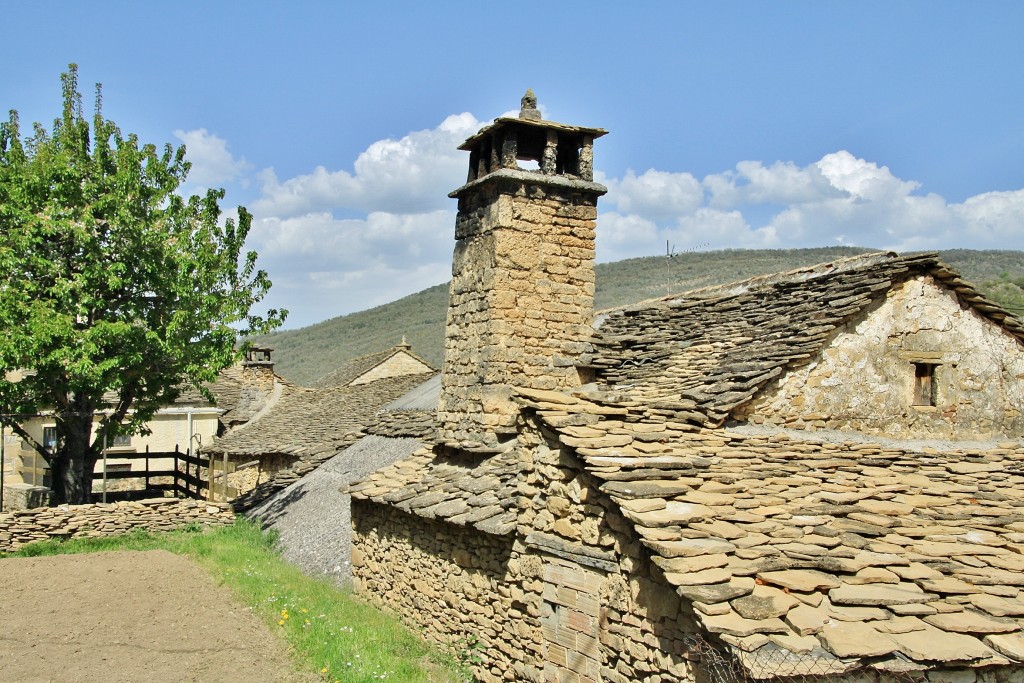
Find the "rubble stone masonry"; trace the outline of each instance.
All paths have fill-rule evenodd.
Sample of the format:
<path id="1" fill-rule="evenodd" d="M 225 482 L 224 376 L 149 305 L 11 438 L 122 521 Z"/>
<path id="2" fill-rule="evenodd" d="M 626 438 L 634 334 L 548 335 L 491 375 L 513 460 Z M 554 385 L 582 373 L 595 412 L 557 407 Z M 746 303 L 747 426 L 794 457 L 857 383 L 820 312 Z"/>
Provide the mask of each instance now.
<path id="1" fill-rule="evenodd" d="M 153 532 L 168 531 L 194 524 L 205 526 L 226 526 L 234 523 L 235 516 L 229 504 L 185 499 L 156 498 L 139 501 L 77 505 L 65 505 L 0 514 L 0 552 L 15 550 L 28 543 L 50 539 L 95 538 L 121 535 L 134 530 Z"/>
<path id="2" fill-rule="evenodd" d="M 473 528 L 440 522 L 367 500 L 353 499 L 353 589 L 372 602 L 396 613 L 433 642 L 470 656 L 477 679 L 486 683 L 502 681 L 648 683 L 694 680 L 693 665 L 687 658 L 696 628 L 692 615 L 665 581 L 661 570 L 646 559 L 638 538 L 610 499 L 596 490 L 595 483 L 568 449 L 532 430 L 523 432 L 523 473 L 518 487 L 521 522 L 516 533 L 498 537 Z"/>
<path id="3" fill-rule="evenodd" d="M 515 431 L 516 408 L 509 399 L 511 384 L 539 389 L 567 389 L 581 384 L 576 366 L 591 349 L 589 344 L 594 292 L 594 247 L 597 195 L 604 189 L 591 183 L 560 179 L 527 181 L 505 176 L 530 176 L 525 171 L 476 181 L 485 185 L 460 198 L 447 325 L 442 397 L 438 414 L 442 441 L 454 446 L 491 447 Z"/>
<path id="4" fill-rule="evenodd" d="M 930 277 L 919 277 L 892 289 L 884 301 L 848 330 L 840 331 L 819 360 L 783 376 L 780 387 L 745 406 L 738 418 L 753 423 L 808 429 L 844 429 L 895 438 L 922 438 L 989 439 L 1024 433 L 1024 397 L 1020 380 L 1024 375 L 1024 353 L 1018 340 L 984 320 L 974 310 L 961 306 L 951 291 L 936 284 Z M 924 398 L 915 402 L 915 366 L 925 366 L 930 375 Z"/>

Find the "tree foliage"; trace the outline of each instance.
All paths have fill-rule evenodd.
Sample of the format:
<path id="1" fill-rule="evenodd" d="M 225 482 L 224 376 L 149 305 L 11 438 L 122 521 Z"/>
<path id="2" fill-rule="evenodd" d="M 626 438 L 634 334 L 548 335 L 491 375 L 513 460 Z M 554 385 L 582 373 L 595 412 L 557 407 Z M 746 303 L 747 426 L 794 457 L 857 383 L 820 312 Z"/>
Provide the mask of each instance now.
<path id="1" fill-rule="evenodd" d="M 91 122 L 83 116 L 75 64 L 62 76 L 63 110 L 50 131 L 36 122 L 30 135 L 22 137 L 16 110 L 0 128 L 0 370 L 0 414 L 17 415 L 53 410 L 59 442 L 49 454 L 12 417 L 4 420 L 49 460 L 59 501 L 82 502 L 88 498 L 90 477 L 105 435 L 140 432 L 158 408 L 172 403 L 188 386 L 200 390 L 243 353 L 237 339 L 275 329 L 286 313 L 272 310 L 264 317 L 250 312 L 272 286 L 265 272 L 256 268 L 256 252 L 242 252 L 252 216 L 239 206 L 236 219 L 223 219 L 219 205 L 223 189 L 185 198 L 175 193 L 190 171 L 184 147 L 142 145 L 135 134 L 123 135 L 117 125 L 103 117 L 100 85 Z M 94 417 L 100 424 L 92 436 Z"/>
<path id="2" fill-rule="evenodd" d="M 1024 317 L 1024 276 L 1012 276 L 1009 272 L 999 272 L 998 278 L 989 280 L 982 283 L 982 288 L 988 297 L 1012 313 L 1020 317 Z"/>

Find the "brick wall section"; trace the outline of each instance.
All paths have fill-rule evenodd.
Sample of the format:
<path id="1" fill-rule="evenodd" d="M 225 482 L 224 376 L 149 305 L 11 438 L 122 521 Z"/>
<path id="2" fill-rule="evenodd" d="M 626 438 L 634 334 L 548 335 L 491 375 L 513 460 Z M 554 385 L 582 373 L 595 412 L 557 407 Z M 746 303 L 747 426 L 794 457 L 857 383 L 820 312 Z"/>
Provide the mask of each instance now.
<path id="1" fill-rule="evenodd" d="M 545 679 L 562 680 L 576 679 L 586 683 L 600 680 L 601 658 L 599 637 L 600 607 L 599 593 L 602 577 L 601 573 L 567 562 L 554 562 L 544 567 L 544 601 L 541 617 L 545 664 L 544 671 Z"/>
<path id="2" fill-rule="evenodd" d="M 589 350 L 594 289 L 594 245 L 597 197 L 592 193 L 573 193 L 567 187 L 535 185 L 503 178 L 460 198 L 447 324 L 442 397 L 438 414 L 444 443 L 491 446 L 504 435 L 513 434 L 517 410 L 509 400 L 509 383 L 540 389 L 565 389 L 581 384 L 575 366 Z"/>
<path id="3" fill-rule="evenodd" d="M 0 514 L 0 552 L 13 551 L 28 543 L 55 538 L 64 539 L 106 537 L 121 535 L 134 530 L 142 530 L 152 532 L 169 531 L 193 524 L 198 524 L 208 527 L 232 525 L 235 517 L 230 505 L 185 499 L 156 498 L 147 500 L 104 504 L 72 505 L 34 509 Z"/>

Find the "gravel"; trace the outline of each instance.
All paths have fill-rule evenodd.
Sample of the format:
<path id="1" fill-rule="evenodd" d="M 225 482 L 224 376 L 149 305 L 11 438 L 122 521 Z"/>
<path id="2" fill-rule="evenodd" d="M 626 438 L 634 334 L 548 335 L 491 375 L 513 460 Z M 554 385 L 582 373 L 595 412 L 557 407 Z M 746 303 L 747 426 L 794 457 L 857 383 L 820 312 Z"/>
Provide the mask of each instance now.
<path id="1" fill-rule="evenodd" d="M 278 530 L 283 557 L 311 576 L 324 576 L 341 585 L 349 584 L 350 578 L 351 532 L 350 496 L 339 492 L 340 488 L 380 468 L 406 457 L 423 445 L 420 441 L 410 438 L 388 438 L 376 436 L 366 436 L 347 449 L 339 453 L 295 483 L 280 491 L 246 513 L 248 517 L 261 520 L 266 528 Z"/>

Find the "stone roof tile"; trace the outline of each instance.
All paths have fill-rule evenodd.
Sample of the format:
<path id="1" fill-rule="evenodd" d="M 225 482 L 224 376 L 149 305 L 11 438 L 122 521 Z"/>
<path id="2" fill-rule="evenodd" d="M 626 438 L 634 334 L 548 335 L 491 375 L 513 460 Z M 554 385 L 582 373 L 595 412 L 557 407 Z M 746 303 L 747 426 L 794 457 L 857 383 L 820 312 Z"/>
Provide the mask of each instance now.
<path id="1" fill-rule="evenodd" d="M 825 264 L 694 291 L 600 313 L 600 332 L 593 341 L 595 351 L 593 363 L 603 386 L 623 399 L 644 403 L 649 409 L 686 423 L 720 426 L 731 411 L 752 398 L 758 390 L 785 370 L 810 360 L 827 342 L 832 332 L 858 315 L 894 285 L 918 275 L 929 274 L 953 290 L 961 301 L 1024 341 L 1024 328 L 1018 319 L 984 297 L 933 254 L 900 256 L 890 253 L 875 253 L 848 258 Z"/>
<path id="2" fill-rule="evenodd" d="M 214 440 L 204 450 L 211 453 L 227 453 L 233 456 L 260 456 L 272 454 L 292 455 L 299 457 L 317 450 L 326 444 L 362 429 L 383 405 L 397 398 L 424 381 L 424 375 L 407 375 L 378 380 L 370 383 L 348 386 L 309 388 L 286 384 L 273 403 L 247 423 Z"/>
<path id="3" fill-rule="evenodd" d="M 1024 548 L 1020 536 L 1024 518 L 1024 443 L 961 445 L 867 441 L 852 433 L 769 432 L 757 429 L 679 429 L 669 420 L 651 431 L 642 405 L 610 417 L 603 409 L 585 434 L 613 432 L 626 437 L 659 433 L 665 454 L 654 455 L 620 446 L 574 449 L 631 524 L 676 593 L 699 604 L 694 614 L 708 631 L 731 635 L 722 639 L 750 657 L 766 646 L 778 655 L 790 643 L 806 652 L 806 636 L 816 637 L 823 656 L 885 668 L 896 658 L 920 668 L 939 662 L 978 666 L 1012 654 L 1024 625 Z M 590 395 L 546 401 L 530 391 L 523 400 L 556 435 L 571 430 L 558 426 L 564 413 L 585 412 L 599 400 Z M 754 634 L 775 635 L 770 644 L 743 651 Z M 873 465 L 880 454 L 899 467 Z M 781 600 L 769 600 L 770 590 L 788 596 Z M 961 467 L 963 463 L 979 463 L 986 467 Z"/>
<path id="4" fill-rule="evenodd" d="M 377 471 L 348 489 L 353 498 L 394 505 L 400 509 L 428 518 L 442 520 L 461 526 L 472 526 L 486 533 L 504 535 L 514 530 L 516 519 L 514 507 L 518 462 L 514 450 L 488 456 L 470 455 L 436 456 L 431 448 L 421 448 L 409 457 Z"/>

